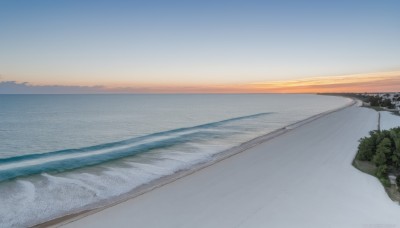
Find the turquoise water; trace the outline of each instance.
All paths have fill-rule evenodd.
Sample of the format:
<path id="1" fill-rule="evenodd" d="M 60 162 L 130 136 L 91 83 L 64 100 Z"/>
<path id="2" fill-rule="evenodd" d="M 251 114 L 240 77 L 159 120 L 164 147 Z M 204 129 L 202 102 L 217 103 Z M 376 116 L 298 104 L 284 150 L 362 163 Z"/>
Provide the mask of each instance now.
<path id="1" fill-rule="evenodd" d="M 147 182 L 209 160 L 216 154 L 267 133 L 319 113 L 340 107 L 348 103 L 348 99 L 338 97 L 310 95 L 285 95 L 270 94 L 266 95 L 0 95 L 0 224 L 6 226 L 27 226 L 59 216 L 71 211 L 82 210 L 95 203 L 101 202 L 125 193 Z"/>

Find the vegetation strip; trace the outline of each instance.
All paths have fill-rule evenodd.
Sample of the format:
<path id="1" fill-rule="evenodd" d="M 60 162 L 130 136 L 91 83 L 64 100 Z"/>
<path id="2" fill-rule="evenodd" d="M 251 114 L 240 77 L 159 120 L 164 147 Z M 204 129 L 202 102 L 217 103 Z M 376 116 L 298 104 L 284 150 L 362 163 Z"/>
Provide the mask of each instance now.
<path id="1" fill-rule="evenodd" d="M 399 190 L 400 182 L 400 127 L 387 130 L 379 130 L 371 131 L 368 137 L 361 138 L 356 157 L 353 163 L 354 166 L 362 171 L 375 176 L 379 179 L 392 199 L 396 201 L 400 201 L 400 194 Z"/>

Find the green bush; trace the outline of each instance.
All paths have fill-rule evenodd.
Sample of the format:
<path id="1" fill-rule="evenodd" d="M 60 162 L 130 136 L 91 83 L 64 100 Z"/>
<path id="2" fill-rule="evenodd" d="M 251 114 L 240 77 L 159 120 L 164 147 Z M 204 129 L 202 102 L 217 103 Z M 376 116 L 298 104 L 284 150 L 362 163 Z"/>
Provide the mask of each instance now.
<path id="1" fill-rule="evenodd" d="M 371 138 L 369 138 L 365 137 L 360 140 L 360 143 L 358 147 L 357 159 L 365 161 L 366 160 L 371 160 L 372 156 L 373 158 L 374 150 L 373 143 Z"/>
<path id="2" fill-rule="evenodd" d="M 360 143 L 358 147 L 357 159 L 360 160 L 367 161 L 371 161 L 376 151 L 376 145 L 378 134 L 376 131 L 371 131 L 369 137 L 365 137 L 360 139 Z"/>
<path id="3" fill-rule="evenodd" d="M 391 154 L 392 150 L 391 141 L 388 137 L 386 137 L 378 144 L 377 149 L 377 153 L 382 152 L 386 154 Z"/>
<path id="4" fill-rule="evenodd" d="M 381 151 L 381 152 L 375 154 L 372 160 L 375 164 L 375 165 L 380 166 L 385 164 L 387 160 L 384 152 Z"/>
<path id="5" fill-rule="evenodd" d="M 382 178 L 378 179 L 380 180 L 382 184 L 386 187 L 390 187 L 391 185 L 390 181 L 386 178 Z"/>
<path id="6" fill-rule="evenodd" d="M 389 171 L 396 173 L 400 171 L 400 127 L 399 127 L 388 130 L 378 131 L 371 131 L 369 136 L 360 139 L 360 143 L 358 147 L 358 151 L 356 159 L 363 161 L 370 161 L 374 163 L 377 168 L 375 174 L 381 181 L 384 184 L 390 183 L 387 176 Z M 396 180 L 398 185 L 400 189 L 400 176 Z"/>
<path id="7" fill-rule="evenodd" d="M 382 165 L 380 166 L 379 166 L 376 172 L 376 176 L 380 178 L 387 178 L 387 171 L 388 169 L 386 165 Z"/>

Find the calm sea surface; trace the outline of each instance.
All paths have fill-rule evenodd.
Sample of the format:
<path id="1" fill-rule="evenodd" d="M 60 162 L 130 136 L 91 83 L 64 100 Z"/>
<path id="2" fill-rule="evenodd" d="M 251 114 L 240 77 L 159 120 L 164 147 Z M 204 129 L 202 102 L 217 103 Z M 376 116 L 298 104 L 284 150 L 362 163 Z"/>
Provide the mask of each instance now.
<path id="1" fill-rule="evenodd" d="M 94 203 L 100 202 L 127 192 L 140 185 L 163 176 L 188 168 L 197 163 L 209 160 L 215 154 L 277 129 L 317 114 L 349 104 L 349 99 L 339 97 L 311 95 L 283 95 L 269 94 L 267 95 L 0 95 L 0 226 L 27 226 L 59 216 L 71 211 L 80 210 Z"/>

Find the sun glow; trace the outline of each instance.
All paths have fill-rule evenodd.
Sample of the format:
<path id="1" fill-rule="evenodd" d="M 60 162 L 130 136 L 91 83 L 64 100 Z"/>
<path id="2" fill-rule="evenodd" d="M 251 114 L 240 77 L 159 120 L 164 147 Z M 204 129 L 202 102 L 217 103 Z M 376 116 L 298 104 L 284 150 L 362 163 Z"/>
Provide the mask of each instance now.
<path id="1" fill-rule="evenodd" d="M 320 77 L 312 77 L 294 80 L 266 81 L 264 82 L 227 84 L 208 83 L 210 84 L 188 83 L 160 83 L 154 84 L 132 83 L 133 82 L 106 84 L 78 85 L 51 85 L 53 84 L 42 85 L 11 81 L 0 82 L 0 91 L 7 91 L 7 89 L 20 88 L 19 92 L 30 91 L 34 91 L 34 93 L 343 93 L 350 92 L 348 93 L 381 92 L 394 92 L 400 90 L 400 71 L 394 71 L 392 72 L 373 73 Z"/>
<path id="2" fill-rule="evenodd" d="M 396 91 L 400 89 L 400 74 L 399 70 L 394 72 L 373 73 L 365 74 L 359 74 L 338 76 L 318 77 L 314 77 L 297 80 L 275 81 L 253 83 L 247 86 L 257 91 L 285 93 L 311 93 L 334 92 L 373 92 L 392 91 Z"/>
<path id="3" fill-rule="evenodd" d="M 107 90 L 117 92 L 127 92 L 127 93 L 136 91 L 154 93 L 330 93 L 353 92 L 383 92 L 398 91 L 400 86 L 400 71 L 394 71 L 392 72 L 388 72 L 361 74 L 346 75 L 338 76 L 316 77 L 312 77 L 295 80 L 269 81 L 244 84 L 201 84 L 203 85 L 193 84 L 175 85 L 171 84 L 167 85 L 163 84 L 153 85 L 147 85 L 127 87 L 108 87 Z"/>

